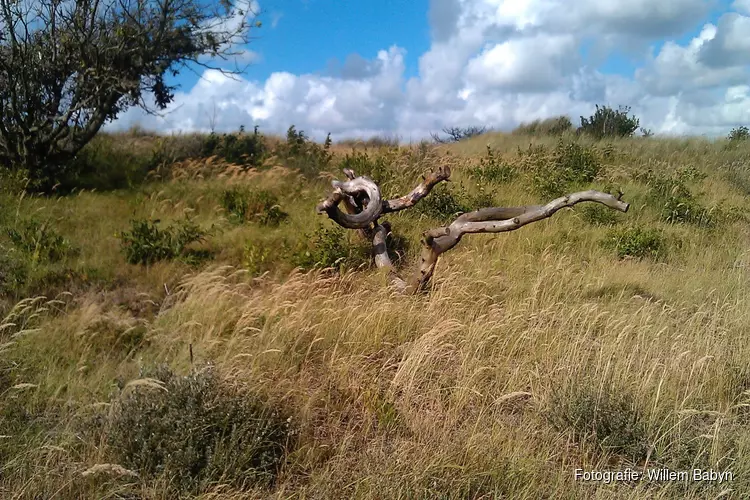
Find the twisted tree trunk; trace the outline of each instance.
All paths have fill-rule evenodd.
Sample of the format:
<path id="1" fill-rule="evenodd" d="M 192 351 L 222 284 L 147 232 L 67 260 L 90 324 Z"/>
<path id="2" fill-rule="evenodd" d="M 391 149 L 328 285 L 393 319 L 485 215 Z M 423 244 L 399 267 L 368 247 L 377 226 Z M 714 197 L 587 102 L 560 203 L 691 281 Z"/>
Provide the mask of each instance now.
<path id="1" fill-rule="evenodd" d="M 573 193 L 553 200 L 546 204 L 516 207 L 488 207 L 460 215 L 450 225 L 428 230 L 423 233 L 421 260 L 417 270 L 407 281 L 399 277 L 388 255 L 387 248 L 387 235 L 391 230 L 389 222 L 378 222 L 382 215 L 410 208 L 429 194 L 436 184 L 449 179 L 451 172 L 449 166 L 443 166 L 428 175 L 409 194 L 393 200 L 383 200 L 378 185 L 366 176 L 357 177 L 349 168 L 344 172 L 348 180 L 344 182 L 334 180 L 332 193 L 315 208 L 319 214 L 325 213 L 335 222 L 345 228 L 358 230 L 362 236 L 373 242 L 374 262 L 377 267 L 387 269 L 392 286 L 404 293 L 415 293 L 426 288 L 433 274 L 440 255 L 455 247 L 465 234 L 482 233 L 496 233 L 516 230 L 528 224 L 550 217 L 559 210 L 583 202 L 595 202 L 626 213 L 630 204 L 621 201 L 622 192 L 616 197 L 610 194 L 592 190 Z M 346 212 L 342 212 L 338 205 L 343 201 Z"/>

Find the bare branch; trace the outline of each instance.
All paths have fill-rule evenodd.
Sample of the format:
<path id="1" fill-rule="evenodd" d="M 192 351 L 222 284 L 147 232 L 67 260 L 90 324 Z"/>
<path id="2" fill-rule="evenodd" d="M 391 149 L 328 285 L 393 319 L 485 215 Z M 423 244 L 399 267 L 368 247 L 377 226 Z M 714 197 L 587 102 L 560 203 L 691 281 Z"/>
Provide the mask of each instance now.
<path id="1" fill-rule="evenodd" d="M 361 176 L 343 182 L 335 180 L 331 182 L 334 188 L 333 193 L 316 207 L 317 213 L 321 214 L 325 212 L 334 221 L 343 227 L 350 229 L 364 229 L 379 218 L 382 212 L 383 206 L 379 187 L 369 177 Z M 353 197 L 363 192 L 367 197 L 360 213 L 350 214 L 344 213 L 338 208 L 338 204 L 349 197 Z M 350 207 L 353 201 L 349 200 Z"/>
<path id="2" fill-rule="evenodd" d="M 387 213 L 399 211 L 414 206 L 420 200 L 428 195 L 431 191 L 433 187 L 442 181 L 448 180 L 451 174 L 450 166 L 444 165 L 437 170 L 423 177 L 423 181 L 408 194 L 397 199 L 384 201 L 382 213 Z"/>
<path id="3" fill-rule="evenodd" d="M 407 287 L 407 283 L 397 275 L 387 251 L 387 236 L 391 230 L 389 222 L 384 222 L 375 227 L 373 234 L 373 244 L 374 260 L 376 267 L 387 270 L 389 279 L 393 287 L 400 292 L 406 291 Z"/>
<path id="4" fill-rule="evenodd" d="M 397 199 L 381 201 L 380 189 L 372 180 L 365 176 L 356 177 L 354 171 L 346 168 L 343 172 L 349 181 L 344 182 L 338 181 L 331 182 L 335 190 L 329 196 L 316 207 L 317 214 L 327 213 L 330 218 L 343 227 L 350 229 L 365 229 L 376 223 L 378 218 L 384 214 L 399 211 L 413 206 L 420 200 L 429 194 L 435 185 L 449 179 L 451 172 L 449 166 L 445 165 L 423 177 L 423 181 L 408 194 Z M 347 213 L 341 212 L 337 205 L 343 201 Z"/>
<path id="5" fill-rule="evenodd" d="M 421 183 L 410 193 L 398 199 L 382 201 L 379 187 L 370 179 L 364 176 L 357 177 L 351 169 L 344 170 L 347 182 L 333 181 L 334 192 L 317 206 L 317 213 L 327 213 L 332 220 L 346 228 L 359 230 L 361 236 L 372 241 L 375 266 L 387 270 L 392 285 L 401 292 L 414 293 L 424 289 L 433 274 L 440 255 L 455 247 L 465 234 L 510 232 L 531 223 L 550 217 L 562 208 L 571 207 L 581 202 L 596 202 L 622 212 L 627 212 L 629 204 L 620 200 L 624 194 L 620 191 L 617 196 L 593 190 L 579 192 L 558 198 L 546 204 L 515 207 L 489 207 L 463 214 L 457 218 L 448 226 L 430 229 L 423 233 L 423 247 L 420 263 L 414 275 L 406 282 L 398 276 L 387 252 L 387 236 L 390 232 L 389 222 L 377 223 L 381 215 L 410 208 L 430 193 L 434 186 L 450 177 L 450 167 L 444 166 L 424 177 Z M 343 201 L 347 213 L 342 212 L 338 206 Z"/>
<path id="6" fill-rule="evenodd" d="M 482 233 L 495 233 L 512 231 L 531 223 L 550 217 L 560 209 L 573 206 L 578 203 L 588 201 L 600 203 L 610 208 L 623 212 L 627 212 L 629 205 L 613 195 L 592 190 L 575 193 L 556 199 L 543 206 L 513 207 L 509 208 L 492 207 L 461 215 L 449 226 L 429 230 L 424 233 L 423 246 L 420 265 L 414 276 L 409 281 L 406 292 L 413 293 L 424 288 L 431 278 L 440 255 L 455 247 L 465 234 Z"/>

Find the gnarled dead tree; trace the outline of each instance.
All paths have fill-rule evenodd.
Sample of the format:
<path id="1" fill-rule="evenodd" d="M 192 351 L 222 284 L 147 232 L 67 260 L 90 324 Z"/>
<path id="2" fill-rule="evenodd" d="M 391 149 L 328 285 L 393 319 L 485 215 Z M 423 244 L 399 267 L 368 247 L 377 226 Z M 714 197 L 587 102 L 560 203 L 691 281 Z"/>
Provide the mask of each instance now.
<path id="1" fill-rule="evenodd" d="M 530 223 L 551 217 L 558 210 L 586 201 L 599 203 L 616 210 L 627 212 L 629 204 L 621 200 L 622 192 L 616 197 L 610 194 L 592 190 L 573 193 L 553 200 L 546 204 L 515 207 L 488 207 L 460 215 L 450 225 L 428 230 L 423 233 L 421 259 L 417 271 L 407 281 L 398 276 L 387 252 L 387 235 L 391 230 L 389 222 L 379 220 L 382 215 L 410 208 L 428 195 L 435 185 L 449 179 L 451 172 L 449 166 L 443 166 L 424 177 L 422 182 L 407 195 L 391 200 L 383 200 L 378 184 L 366 176 L 357 177 L 351 169 L 344 169 L 347 181 L 332 180 L 333 192 L 315 208 L 319 214 L 327 214 L 329 218 L 344 228 L 358 230 L 362 236 L 373 242 L 374 261 L 377 267 L 387 269 L 392 283 L 398 290 L 407 293 L 414 293 L 425 288 L 432 276 L 440 255 L 455 247 L 465 234 L 484 233 L 497 233 L 515 230 Z M 345 212 L 338 208 L 343 201 Z"/>

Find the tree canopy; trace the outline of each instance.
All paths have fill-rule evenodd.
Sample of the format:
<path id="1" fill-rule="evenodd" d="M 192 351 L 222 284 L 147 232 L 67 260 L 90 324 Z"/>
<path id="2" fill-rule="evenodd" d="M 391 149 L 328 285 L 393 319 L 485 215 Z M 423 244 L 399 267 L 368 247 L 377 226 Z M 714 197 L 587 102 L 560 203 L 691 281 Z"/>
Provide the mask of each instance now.
<path id="1" fill-rule="evenodd" d="M 210 61 L 225 60 L 238 53 L 239 47 L 248 42 L 251 28 L 261 24 L 254 21 L 258 9 L 252 0 L 49 0 L 0 0 L 0 164 L 16 169 L 27 169 L 31 179 L 42 189 L 49 188 L 68 162 L 103 126 L 129 107 L 138 106 L 150 112 L 162 110 L 173 100 L 176 87 L 168 83 L 168 78 L 173 77 L 192 63 L 212 68 Z"/>

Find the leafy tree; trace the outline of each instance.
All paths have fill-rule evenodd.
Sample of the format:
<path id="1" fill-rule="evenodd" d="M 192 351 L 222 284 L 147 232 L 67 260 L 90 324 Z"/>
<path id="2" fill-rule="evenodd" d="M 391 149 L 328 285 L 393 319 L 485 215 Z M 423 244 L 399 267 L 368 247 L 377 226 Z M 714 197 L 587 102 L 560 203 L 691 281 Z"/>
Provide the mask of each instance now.
<path id="1" fill-rule="evenodd" d="M 209 67 L 210 58 L 227 59 L 237 54 L 237 47 L 248 42 L 253 15 L 249 0 L 54 0 L 0 0 L 0 164 L 26 170 L 40 189 L 48 189 L 63 172 L 67 164 L 96 134 L 104 124 L 112 120 L 129 107 L 138 106 L 151 113 L 164 109 L 173 99 L 175 87 L 166 82 L 167 77 L 176 75 L 191 63 Z M 153 105 L 147 102 L 147 96 L 153 96 Z"/>
<path id="2" fill-rule="evenodd" d="M 447 127 L 442 129 L 442 132 L 448 135 L 446 138 L 440 137 L 439 134 L 431 133 L 431 136 L 434 142 L 442 144 L 456 142 L 483 134 L 487 131 L 487 128 L 483 126 L 471 126 L 466 128 L 456 127 Z"/>
<path id="3" fill-rule="evenodd" d="M 588 118 L 580 117 L 581 125 L 577 131 L 588 134 L 598 139 L 610 137 L 631 137 L 635 131 L 639 129 L 639 119 L 634 116 L 629 116 L 630 107 L 626 106 L 620 106 L 618 110 L 605 106 L 596 105 L 596 112 Z"/>

